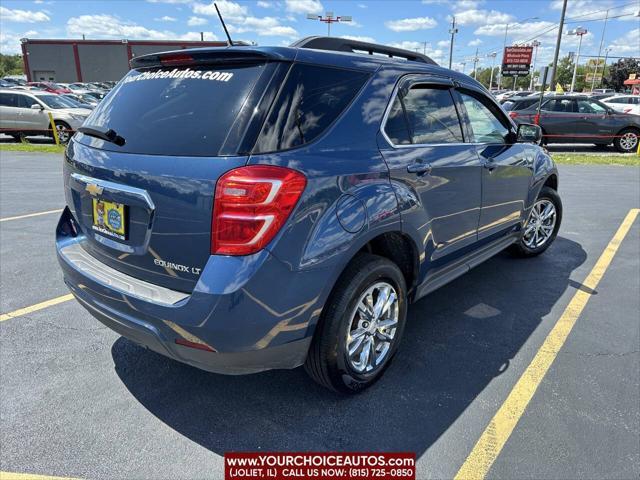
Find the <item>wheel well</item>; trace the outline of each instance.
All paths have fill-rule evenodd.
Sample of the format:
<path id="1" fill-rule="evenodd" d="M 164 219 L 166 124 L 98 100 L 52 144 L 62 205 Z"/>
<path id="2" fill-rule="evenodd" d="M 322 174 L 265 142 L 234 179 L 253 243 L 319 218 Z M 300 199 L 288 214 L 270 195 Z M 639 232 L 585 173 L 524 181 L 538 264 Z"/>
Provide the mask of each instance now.
<path id="1" fill-rule="evenodd" d="M 551 188 L 556 191 L 558 190 L 558 180 L 556 175 L 552 173 L 546 180 L 544 184 L 544 186 L 546 186 Z"/>
<path id="2" fill-rule="evenodd" d="M 360 251 L 366 252 L 384 257 L 396 263 L 402 272 L 406 282 L 409 292 L 413 288 L 418 276 L 418 257 L 416 249 L 413 243 L 410 239 L 400 232 L 387 232 L 376 237 L 368 242 Z"/>

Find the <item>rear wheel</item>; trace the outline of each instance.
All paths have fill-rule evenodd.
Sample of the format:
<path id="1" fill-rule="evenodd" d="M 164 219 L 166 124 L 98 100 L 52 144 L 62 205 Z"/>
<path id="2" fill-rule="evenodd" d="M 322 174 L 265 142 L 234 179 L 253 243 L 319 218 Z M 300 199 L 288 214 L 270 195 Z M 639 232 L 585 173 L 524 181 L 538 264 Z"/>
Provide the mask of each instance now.
<path id="1" fill-rule="evenodd" d="M 638 146 L 640 131 L 634 128 L 628 128 L 623 130 L 618 134 L 614 140 L 614 145 L 617 150 L 622 153 L 631 153 L 635 152 Z"/>
<path id="2" fill-rule="evenodd" d="M 70 126 L 64 122 L 60 121 L 54 121 L 60 143 L 65 145 L 71 139 L 72 133 Z"/>
<path id="3" fill-rule="evenodd" d="M 305 365 L 306 372 L 318 383 L 332 390 L 345 393 L 358 393 L 376 382 L 386 369 L 397 350 L 405 325 L 407 305 L 405 280 L 398 266 L 386 258 L 362 252 L 356 256 L 339 279 L 326 305 L 311 346 Z"/>
<path id="4" fill-rule="evenodd" d="M 524 257 L 536 256 L 544 252 L 552 244 L 556 237 L 562 220 L 562 204 L 558 193 L 550 187 L 543 187 L 530 212 L 527 221 L 522 230 L 520 238 L 511 248 L 512 253 Z"/>

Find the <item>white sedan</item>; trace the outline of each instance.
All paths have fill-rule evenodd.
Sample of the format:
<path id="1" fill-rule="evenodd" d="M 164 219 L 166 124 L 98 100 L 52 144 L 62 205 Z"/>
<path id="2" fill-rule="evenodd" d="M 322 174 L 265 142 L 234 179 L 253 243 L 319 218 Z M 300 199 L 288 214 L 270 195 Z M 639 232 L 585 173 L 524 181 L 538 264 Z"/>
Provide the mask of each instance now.
<path id="1" fill-rule="evenodd" d="M 615 110 L 619 112 L 640 115 L 640 95 L 618 95 L 607 98 L 600 100 Z"/>

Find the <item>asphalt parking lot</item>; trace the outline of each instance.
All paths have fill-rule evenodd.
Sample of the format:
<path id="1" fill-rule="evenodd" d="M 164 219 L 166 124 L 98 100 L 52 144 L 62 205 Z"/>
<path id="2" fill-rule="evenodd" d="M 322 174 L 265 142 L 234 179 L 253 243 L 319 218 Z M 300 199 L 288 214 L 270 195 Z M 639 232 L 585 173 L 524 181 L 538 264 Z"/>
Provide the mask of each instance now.
<path id="1" fill-rule="evenodd" d="M 234 377 L 211 374 L 188 367 L 136 346 L 99 324 L 76 301 L 68 301 L 0 321 L 0 471 L 65 477 L 103 479 L 156 478 L 222 478 L 224 451 L 414 451 L 418 457 L 417 478 L 451 478 L 456 474 L 489 424 L 578 292 L 588 293 L 588 301 L 508 440 L 488 472 L 488 478 L 592 478 L 627 479 L 640 477 L 640 218 L 636 218 L 594 290 L 583 284 L 630 210 L 640 208 L 640 169 L 628 167 L 560 166 L 560 193 L 564 203 L 564 222 L 554 245 L 541 257 L 521 261 L 503 253 L 413 305 L 400 352 L 383 379 L 362 396 L 339 397 L 312 383 L 301 369 Z M 63 208 L 60 155 L 0 151 L 0 313 L 5 314 L 68 294 L 55 258 L 53 235 L 58 213 L 24 216 Z"/>

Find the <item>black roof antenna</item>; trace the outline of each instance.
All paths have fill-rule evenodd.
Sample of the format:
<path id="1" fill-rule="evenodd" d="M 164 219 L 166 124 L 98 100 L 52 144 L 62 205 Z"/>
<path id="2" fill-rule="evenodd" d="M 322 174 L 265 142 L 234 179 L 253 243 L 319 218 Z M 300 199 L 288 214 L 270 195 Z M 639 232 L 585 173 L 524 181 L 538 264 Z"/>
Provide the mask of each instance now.
<path id="1" fill-rule="evenodd" d="M 224 30 L 227 38 L 227 42 L 228 46 L 233 46 L 233 43 L 222 16 L 216 3 L 214 1 L 214 6 Z"/>

